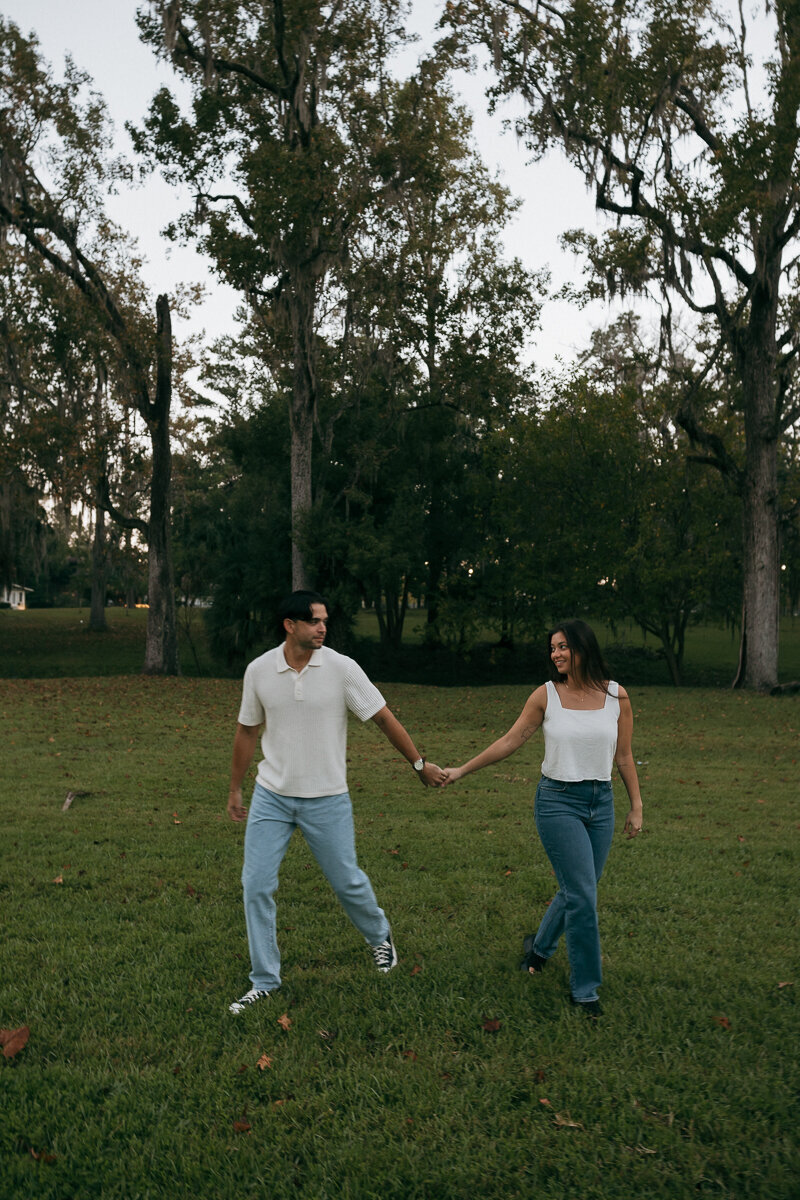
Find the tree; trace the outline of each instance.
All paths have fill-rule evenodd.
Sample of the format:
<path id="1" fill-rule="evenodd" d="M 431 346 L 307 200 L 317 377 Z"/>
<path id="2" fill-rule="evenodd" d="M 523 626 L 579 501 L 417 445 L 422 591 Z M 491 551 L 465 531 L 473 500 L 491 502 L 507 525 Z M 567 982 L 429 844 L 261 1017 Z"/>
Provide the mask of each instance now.
<path id="1" fill-rule="evenodd" d="M 361 569 L 370 571 L 365 595 L 377 606 L 386 640 L 398 645 L 409 588 L 425 595 L 429 640 L 465 636 L 472 606 L 464 600 L 475 590 L 471 564 L 480 558 L 486 535 L 487 489 L 483 459 L 486 434 L 532 400 L 531 372 L 526 361 L 538 321 L 545 279 L 503 254 L 502 235 L 519 204 L 483 164 L 471 141 L 471 119 L 454 97 L 443 63 L 428 61 L 408 80 L 391 88 L 384 156 L 392 176 L 404 180 L 402 188 L 383 196 L 363 239 L 354 241 L 346 311 L 359 363 L 370 363 L 359 414 L 378 416 L 365 438 L 351 431 L 349 461 L 361 459 L 357 498 L 346 484 L 348 537 L 365 535 L 359 546 Z M 376 482 L 367 487 L 370 469 Z"/>
<path id="2" fill-rule="evenodd" d="M 92 588 L 89 629 L 96 633 L 106 629 L 105 607 L 106 545 L 105 514 L 98 500 L 98 487 L 109 457 L 113 423 L 107 400 L 107 349 L 104 336 L 67 281 L 25 245 L 6 244 L 0 252 L 0 351 L 5 454 L 33 485 L 47 492 L 48 507 L 69 538 L 75 514 L 89 506 L 93 513 Z"/>
<path id="3" fill-rule="evenodd" d="M 143 38 L 189 82 L 193 95 L 191 115 L 185 117 L 167 88 L 154 98 L 144 130 L 132 131 L 137 148 L 161 167 L 167 180 L 190 187 L 196 204 L 175 232 L 196 239 L 225 279 L 247 299 L 268 338 L 274 375 L 290 372 L 292 536 L 292 578 L 295 588 L 308 583 L 299 527 L 312 506 L 312 447 L 319 400 L 319 334 L 328 292 L 348 258 L 350 246 L 376 190 L 395 186 L 398 181 L 384 177 L 375 151 L 382 119 L 382 84 L 388 56 L 401 37 L 402 0 L 341 0 L 331 5 L 314 0 L 274 1 L 258 6 L 224 0 L 152 0 L 138 15 Z"/>
<path id="4" fill-rule="evenodd" d="M 248 336 L 218 342 L 204 372 L 203 383 L 223 399 L 219 412 L 205 421 L 194 447 L 176 454 L 175 545 L 177 572 L 185 597 L 210 598 L 212 607 L 206 612 L 212 650 L 230 666 L 240 669 L 244 661 L 264 648 L 264 639 L 272 634 L 273 616 L 280 600 L 291 587 L 291 516 L 288 461 L 288 428 L 285 395 L 276 390 Z"/>
<path id="5" fill-rule="evenodd" d="M 505 536 L 494 551 L 497 568 L 503 570 L 518 611 L 527 612 L 536 625 L 556 622 L 572 612 L 604 617 L 614 624 L 630 619 L 659 640 L 673 683 L 680 684 L 686 628 L 693 622 L 731 616 L 731 596 L 740 562 L 735 497 L 722 478 L 691 463 L 687 436 L 668 418 L 673 400 L 668 383 L 659 377 L 656 353 L 642 342 L 633 314 L 625 314 L 608 329 L 595 333 L 591 349 L 573 369 L 553 379 L 537 410 L 517 415 L 500 437 L 496 453 L 504 478 L 490 517 Z"/>
<path id="6" fill-rule="evenodd" d="M 794 382 L 800 335 L 794 286 L 797 275 L 795 248 L 800 230 L 800 188 L 798 178 L 800 79 L 800 4 L 795 0 L 778 0 L 765 6 L 773 21 L 775 57 L 765 65 L 766 83 L 759 95 L 746 39 L 752 30 L 740 4 L 738 25 L 728 22 L 708 0 L 690 0 L 678 7 L 663 0 L 621 3 L 604 0 L 558 0 L 536 5 L 509 0 L 488 3 L 461 0 L 447 5 L 447 17 L 459 38 L 490 48 L 498 78 L 493 94 L 520 93 L 529 106 L 519 128 L 536 154 L 558 143 L 595 190 L 596 206 L 617 222 L 602 239 L 579 234 L 572 241 L 587 252 L 594 291 L 640 291 L 653 281 L 661 291 L 669 318 L 673 302 L 714 323 L 717 336 L 707 363 L 688 380 L 677 416 L 684 428 L 721 471 L 732 471 L 734 458 L 716 432 L 706 427 L 699 403 L 707 373 L 723 350 L 729 354 L 738 380 L 745 435 L 745 457 L 740 479 L 743 508 L 743 665 L 739 682 L 763 690 L 777 683 L 779 584 L 778 448 L 782 437 L 800 415 Z"/>
<path id="7" fill-rule="evenodd" d="M 131 249 L 103 213 L 102 197 L 127 171 L 123 164 L 108 158 L 110 135 L 103 102 L 89 88 L 89 79 L 67 59 L 64 83 L 57 83 L 39 55 L 36 39 L 23 37 L 13 23 L 0 20 L 0 74 L 2 81 L 0 112 L 0 223 L 7 238 L 13 235 L 50 270 L 70 285 L 76 306 L 83 307 L 86 323 L 103 331 L 109 375 L 114 372 L 126 405 L 136 409 L 147 427 L 152 453 L 148 518 L 128 515 L 116 508 L 107 476 L 100 480 L 97 500 L 124 527 L 138 531 L 147 541 L 149 560 L 148 598 L 149 606 L 144 672 L 170 674 L 178 672 L 177 638 L 170 538 L 170 411 L 172 399 L 172 340 L 170 306 L 167 295 L 157 297 L 155 324 L 142 317 L 142 289 L 119 262 Z"/>

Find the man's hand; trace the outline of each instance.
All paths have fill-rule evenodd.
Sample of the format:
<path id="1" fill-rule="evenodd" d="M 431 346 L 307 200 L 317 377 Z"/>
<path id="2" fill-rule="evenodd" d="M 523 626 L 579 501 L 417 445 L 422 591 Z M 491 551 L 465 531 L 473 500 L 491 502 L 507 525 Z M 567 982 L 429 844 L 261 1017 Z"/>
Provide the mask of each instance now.
<path id="1" fill-rule="evenodd" d="M 421 783 L 425 786 L 441 787 L 445 782 L 447 777 L 445 772 L 435 764 L 429 762 L 425 762 L 422 771 L 418 772 Z"/>
<path id="2" fill-rule="evenodd" d="M 227 806 L 227 811 L 230 818 L 236 822 L 241 822 L 246 820 L 247 816 L 247 810 L 242 803 L 242 793 L 241 788 L 233 789 L 230 790 Z"/>

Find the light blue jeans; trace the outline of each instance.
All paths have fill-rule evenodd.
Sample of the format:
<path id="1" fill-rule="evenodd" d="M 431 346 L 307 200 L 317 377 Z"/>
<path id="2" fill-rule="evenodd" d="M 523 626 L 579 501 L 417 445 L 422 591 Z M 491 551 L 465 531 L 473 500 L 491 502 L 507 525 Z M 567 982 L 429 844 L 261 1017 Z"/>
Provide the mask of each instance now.
<path id="1" fill-rule="evenodd" d="M 546 960 L 554 953 L 561 936 L 565 933 L 570 969 L 571 997 L 579 1003 L 598 999 L 597 990 L 602 980 L 601 955 L 597 913 L 597 888 L 611 845 L 614 827 L 614 812 L 611 783 L 602 781 L 587 780 L 575 783 L 556 781 L 543 776 L 537 788 L 534 811 L 536 827 L 559 884 L 559 889 L 544 915 L 534 941 L 534 952 Z"/>
<path id="2" fill-rule="evenodd" d="M 271 792 L 256 783 L 247 821 L 242 878 L 246 924 L 252 969 L 250 976 L 254 988 L 274 990 L 280 986 L 280 956 L 276 935 L 276 909 L 274 894 L 277 889 L 279 870 L 295 828 L 300 829 L 310 849 L 348 916 L 370 945 L 378 945 L 388 937 L 389 924 L 383 910 L 379 908 L 369 879 L 357 865 L 352 807 L 349 793 L 313 798 L 291 798 Z"/>

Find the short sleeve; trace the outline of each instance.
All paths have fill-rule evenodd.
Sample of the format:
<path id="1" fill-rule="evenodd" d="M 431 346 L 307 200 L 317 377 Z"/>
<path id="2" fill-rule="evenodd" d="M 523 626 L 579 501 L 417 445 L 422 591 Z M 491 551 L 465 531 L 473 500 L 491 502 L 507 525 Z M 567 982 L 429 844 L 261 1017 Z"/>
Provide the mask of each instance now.
<path id="1" fill-rule="evenodd" d="M 255 673 L 254 669 L 255 663 L 251 663 L 246 669 L 243 682 L 242 698 L 238 718 L 239 724 L 254 727 L 262 724 L 265 719 L 265 713 L 256 691 L 254 677 Z"/>
<path id="2" fill-rule="evenodd" d="M 347 708 L 351 711 L 363 722 L 367 721 L 385 706 L 386 701 L 378 689 L 369 679 L 364 671 L 354 660 L 349 659 L 345 682 L 345 697 Z"/>

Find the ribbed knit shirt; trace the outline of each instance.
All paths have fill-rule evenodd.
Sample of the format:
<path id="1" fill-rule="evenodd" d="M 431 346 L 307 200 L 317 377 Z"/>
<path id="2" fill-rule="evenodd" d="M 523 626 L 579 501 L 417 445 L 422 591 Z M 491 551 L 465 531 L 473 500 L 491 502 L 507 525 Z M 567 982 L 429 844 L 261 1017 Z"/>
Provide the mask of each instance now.
<path id="1" fill-rule="evenodd" d="M 346 768 L 347 715 L 349 710 L 363 721 L 370 719 L 386 704 L 384 698 L 355 661 L 326 647 L 313 651 L 309 663 L 298 673 L 287 663 L 282 644 L 249 663 L 244 675 L 242 700 L 238 718 L 241 724 L 249 726 L 265 725 L 261 741 L 263 758 L 257 769 L 257 781 L 269 790 L 285 796 L 303 798 L 341 794 L 347 790 Z"/>
<path id="2" fill-rule="evenodd" d="M 584 780 L 609 781 L 617 743 L 619 712 L 619 684 L 610 680 L 608 690 L 603 708 L 596 710 L 563 708 L 555 683 L 547 681 L 547 702 L 543 724 L 545 755 L 542 765 L 542 775 L 563 782 L 576 782 Z"/>

